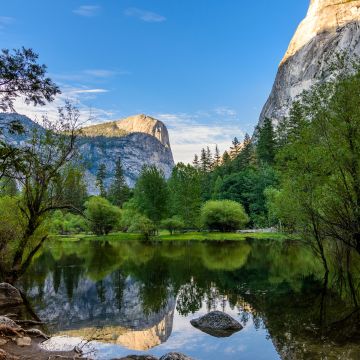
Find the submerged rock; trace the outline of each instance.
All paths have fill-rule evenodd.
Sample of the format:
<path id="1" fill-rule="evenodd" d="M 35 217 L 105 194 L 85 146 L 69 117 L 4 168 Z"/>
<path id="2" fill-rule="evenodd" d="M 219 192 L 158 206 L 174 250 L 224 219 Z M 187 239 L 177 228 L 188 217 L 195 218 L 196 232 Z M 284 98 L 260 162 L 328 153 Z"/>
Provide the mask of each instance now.
<path id="1" fill-rule="evenodd" d="M 30 346 L 32 341 L 30 337 L 20 337 L 16 339 L 16 344 L 19 346 Z"/>
<path id="2" fill-rule="evenodd" d="M 193 360 L 193 359 L 183 354 L 175 352 L 171 352 L 171 353 L 166 354 L 161 357 L 160 360 Z"/>
<path id="3" fill-rule="evenodd" d="M 226 337 L 230 336 L 234 333 L 239 331 L 243 328 L 241 324 L 226 313 L 219 311 L 213 311 L 199 318 L 191 320 L 190 322 L 193 326 L 206 333 L 213 336 L 218 337 Z"/>
<path id="4" fill-rule="evenodd" d="M 23 300 L 20 293 L 18 289 L 7 283 L 0 283 L 0 307 L 13 306 L 19 305 L 23 303 Z"/>

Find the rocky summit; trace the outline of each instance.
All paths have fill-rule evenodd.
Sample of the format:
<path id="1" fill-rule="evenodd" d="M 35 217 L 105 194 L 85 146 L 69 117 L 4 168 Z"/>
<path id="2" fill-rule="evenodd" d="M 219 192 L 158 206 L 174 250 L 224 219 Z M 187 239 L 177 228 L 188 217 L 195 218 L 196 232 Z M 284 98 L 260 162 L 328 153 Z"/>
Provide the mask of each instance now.
<path id="1" fill-rule="evenodd" d="M 292 103 L 297 96 L 317 82 L 326 80 L 332 73 L 324 71 L 330 62 L 334 60 L 337 53 L 347 53 L 349 62 L 355 56 L 360 56 L 360 0 L 311 0 L 309 9 L 305 18 L 299 26 L 291 42 L 285 55 L 280 64 L 274 85 L 270 95 L 261 113 L 259 122 L 261 126 L 265 118 L 271 118 L 275 126 L 281 118 L 288 115 Z"/>
<path id="2" fill-rule="evenodd" d="M 126 118 L 121 120 L 94 125 L 83 128 L 79 137 L 78 142 L 79 151 L 86 168 L 86 177 L 88 188 L 90 194 L 97 194 L 97 190 L 95 186 L 96 174 L 101 164 L 105 164 L 106 168 L 106 174 L 105 185 L 107 186 L 111 183 L 115 170 L 115 163 L 120 158 L 123 166 L 126 182 L 133 187 L 144 165 L 154 165 L 163 171 L 166 177 L 170 177 L 174 162 L 168 132 L 166 126 L 160 121 L 148 116 L 142 114 Z M 41 126 L 37 124 L 25 116 L 17 114 L 8 114 L 2 113 L 0 116 L 0 122 L 15 120 L 21 121 L 25 129 L 29 130 L 27 134 L 31 133 L 32 129 L 37 128 L 41 130 Z M 19 145 L 24 144 L 28 135 L 21 135 L 7 134 L 7 140 L 14 144 Z"/>

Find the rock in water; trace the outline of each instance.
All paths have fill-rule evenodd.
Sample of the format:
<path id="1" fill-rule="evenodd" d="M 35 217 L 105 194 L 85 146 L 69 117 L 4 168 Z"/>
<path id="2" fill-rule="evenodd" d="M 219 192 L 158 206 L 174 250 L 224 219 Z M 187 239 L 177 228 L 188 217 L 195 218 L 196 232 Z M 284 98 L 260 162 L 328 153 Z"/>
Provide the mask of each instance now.
<path id="1" fill-rule="evenodd" d="M 171 353 L 166 354 L 161 357 L 160 360 L 193 360 L 193 359 L 183 354 L 175 352 L 171 352 Z"/>
<path id="2" fill-rule="evenodd" d="M 0 325 L 2 325 L 6 326 L 15 330 L 20 330 L 21 328 L 20 326 L 16 324 L 13 320 L 5 316 L 0 316 Z"/>
<path id="3" fill-rule="evenodd" d="M 287 116 L 294 100 L 297 96 L 319 81 L 326 81 L 332 74 L 324 72 L 329 62 L 333 61 L 338 53 L 343 52 L 349 56 L 348 60 L 360 55 L 360 0 L 311 0 L 309 9 L 306 17 L 299 26 L 280 65 L 272 91 L 261 113 L 259 122 L 260 126 L 266 117 L 273 120 L 274 126 L 285 116 Z"/>
<path id="4" fill-rule="evenodd" d="M 19 305 L 23 303 L 23 300 L 20 293 L 18 289 L 7 283 L 0 283 L 0 307 L 14 306 Z"/>
<path id="5" fill-rule="evenodd" d="M 16 344 L 19 346 L 30 346 L 32 341 L 30 337 L 20 337 L 16 339 Z"/>
<path id="6" fill-rule="evenodd" d="M 237 321 L 227 314 L 219 311 L 213 311 L 199 318 L 191 320 L 190 322 L 193 326 L 206 333 L 213 336 L 218 337 L 226 337 L 230 336 L 234 333 L 239 331 L 243 328 L 241 324 Z"/>
<path id="7" fill-rule="evenodd" d="M 129 355 L 127 356 L 122 358 L 116 359 L 111 359 L 114 360 L 157 360 L 159 359 L 150 355 Z"/>

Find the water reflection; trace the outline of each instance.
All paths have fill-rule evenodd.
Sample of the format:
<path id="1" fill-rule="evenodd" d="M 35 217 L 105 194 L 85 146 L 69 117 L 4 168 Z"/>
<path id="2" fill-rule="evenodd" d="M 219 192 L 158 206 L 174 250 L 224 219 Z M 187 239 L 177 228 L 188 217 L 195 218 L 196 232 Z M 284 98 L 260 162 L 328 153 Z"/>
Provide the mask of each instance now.
<path id="1" fill-rule="evenodd" d="M 331 358 L 357 359 L 360 352 L 360 314 L 356 305 L 359 287 L 358 271 L 353 272 L 351 291 L 345 276 L 331 272 L 326 279 L 321 264 L 308 249 L 290 242 L 248 240 L 244 242 L 194 243 L 86 242 L 60 242 L 48 244 L 21 281 L 21 285 L 26 292 L 36 313 L 41 319 L 51 322 L 54 333 L 78 336 L 110 344 L 116 344 L 116 355 L 130 353 L 125 348 L 141 351 L 153 349 L 154 353 L 170 345 L 169 351 L 188 349 L 189 354 L 198 359 L 224 358 L 235 359 L 260 358 L 266 353 L 267 359 L 312 359 Z M 235 353 L 221 348 L 211 354 L 199 344 L 204 343 L 213 348 L 220 341 L 191 331 L 189 321 L 194 316 L 213 309 L 222 309 L 233 314 L 246 328 L 226 341 L 227 349 L 234 348 Z M 236 347 L 250 333 L 254 333 L 247 350 Z M 191 332 L 192 337 L 182 341 L 175 339 L 184 338 L 184 332 Z M 358 269 L 359 259 L 355 258 L 352 265 L 354 269 Z M 267 339 L 271 339 L 273 352 L 264 350 L 270 345 Z"/>

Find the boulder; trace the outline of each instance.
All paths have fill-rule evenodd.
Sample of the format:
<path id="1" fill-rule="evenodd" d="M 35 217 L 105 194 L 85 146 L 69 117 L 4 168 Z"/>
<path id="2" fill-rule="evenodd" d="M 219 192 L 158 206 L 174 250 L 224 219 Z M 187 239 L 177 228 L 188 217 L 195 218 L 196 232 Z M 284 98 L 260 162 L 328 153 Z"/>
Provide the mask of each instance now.
<path id="1" fill-rule="evenodd" d="M 18 289 L 7 283 L 0 283 L 0 307 L 13 306 L 19 305 L 23 303 L 23 300 L 20 293 Z"/>
<path id="2" fill-rule="evenodd" d="M 16 344 L 19 346 L 30 346 L 32 341 L 30 337 L 19 337 L 17 338 L 16 339 Z"/>
<path id="3" fill-rule="evenodd" d="M 193 360 L 193 359 L 181 353 L 173 352 L 166 354 L 161 357 L 160 360 Z"/>
<path id="4" fill-rule="evenodd" d="M 45 335 L 41 330 L 33 328 L 33 329 L 26 330 L 26 333 L 30 336 L 36 338 L 41 338 L 45 340 L 48 340 L 49 338 L 49 336 Z"/>
<path id="5" fill-rule="evenodd" d="M 0 316 L 0 325 L 2 325 L 6 326 L 15 330 L 21 330 L 21 327 L 18 325 L 11 319 L 5 316 Z"/>
<path id="6" fill-rule="evenodd" d="M 193 326 L 206 333 L 213 336 L 218 337 L 229 337 L 234 333 L 239 331 L 243 328 L 241 324 L 226 313 L 218 311 L 213 311 L 199 318 L 191 320 L 190 322 Z"/>

